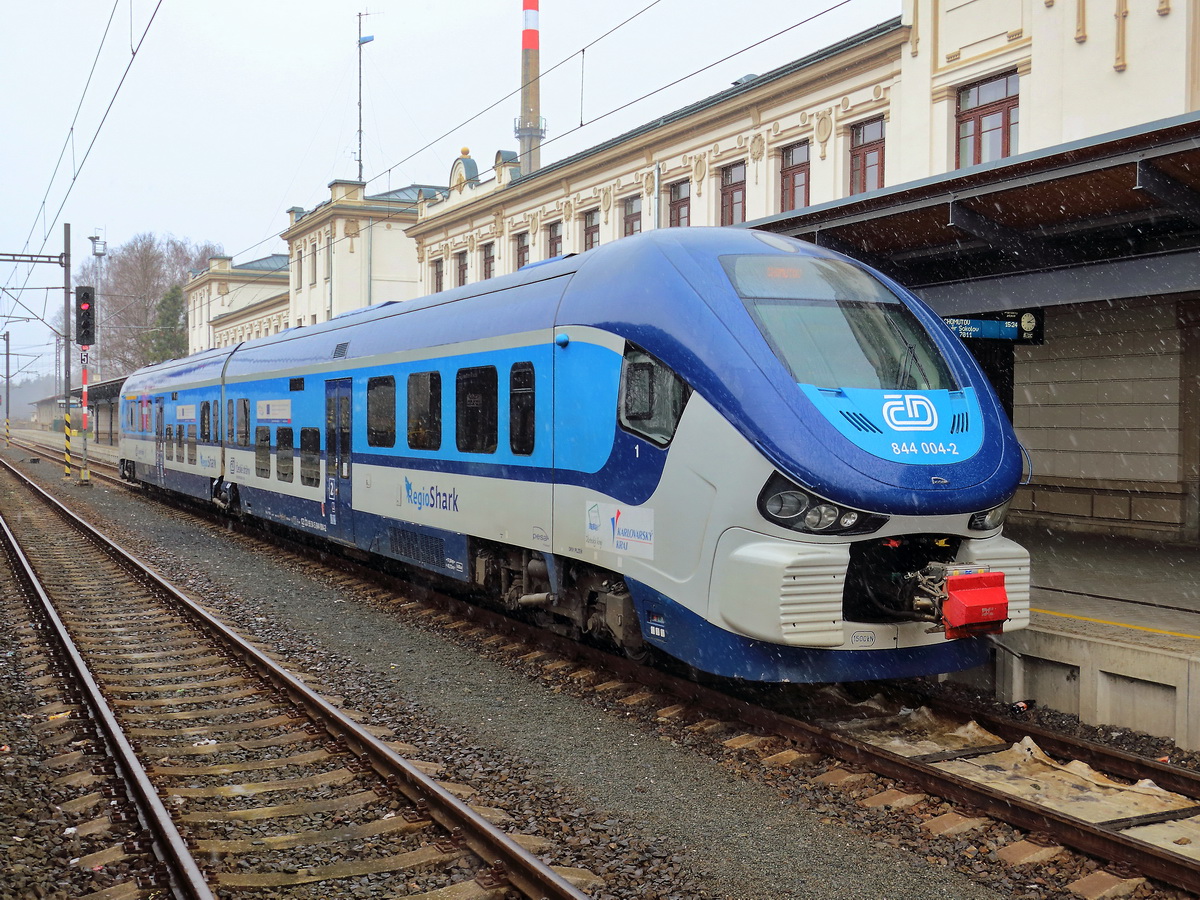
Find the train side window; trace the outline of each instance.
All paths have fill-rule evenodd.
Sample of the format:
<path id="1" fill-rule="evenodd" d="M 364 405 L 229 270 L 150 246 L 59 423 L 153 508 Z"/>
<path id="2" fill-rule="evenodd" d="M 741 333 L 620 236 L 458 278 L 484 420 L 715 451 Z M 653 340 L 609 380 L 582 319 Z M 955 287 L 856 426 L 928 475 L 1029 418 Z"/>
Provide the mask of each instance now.
<path id="1" fill-rule="evenodd" d="M 300 433 L 300 480 L 302 485 L 309 486 L 320 486 L 320 428 L 301 428 Z"/>
<path id="2" fill-rule="evenodd" d="M 227 413 L 226 417 L 227 429 L 227 442 L 232 445 L 234 438 L 234 425 L 235 421 L 234 408 L 234 399 L 227 399 Z"/>
<path id="3" fill-rule="evenodd" d="M 176 460 L 181 463 L 185 461 L 185 427 L 181 424 L 177 427 L 175 436 L 176 442 Z"/>
<path id="4" fill-rule="evenodd" d="M 654 357 L 632 344 L 627 344 L 622 367 L 619 418 L 622 428 L 641 436 L 660 446 L 669 444 L 674 435 L 691 389 L 670 369 Z"/>
<path id="5" fill-rule="evenodd" d="M 513 365 L 510 371 L 510 449 L 514 455 L 532 455 L 535 444 L 535 374 L 532 362 L 520 362 Z"/>
<path id="6" fill-rule="evenodd" d="M 173 426 L 169 425 L 166 428 L 164 445 L 165 443 L 165 451 L 166 459 L 170 461 L 174 461 Z"/>
<path id="7" fill-rule="evenodd" d="M 191 424 L 187 426 L 187 463 L 191 465 L 195 465 L 197 461 L 197 425 Z"/>
<path id="8" fill-rule="evenodd" d="M 211 441 L 211 405 L 209 401 L 204 401 L 201 403 L 200 418 L 200 440 L 206 442 Z"/>
<path id="9" fill-rule="evenodd" d="M 270 478 L 270 427 L 260 425 L 255 428 L 255 473 L 258 478 Z"/>
<path id="10" fill-rule="evenodd" d="M 411 449 L 436 450 L 440 449 L 442 427 L 441 374 L 435 371 L 410 374 L 407 383 L 407 396 L 408 414 L 407 419 L 408 445 Z"/>
<path id="11" fill-rule="evenodd" d="M 492 365 L 458 370 L 456 378 L 456 446 L 460 452 L 483 453 L 495 453 L 497 445 L 498 415 L 497 370 Z"/>
<path id="12" fill-rule="evenodd" d="M 278 480 L 291 483 L 294 478 L 294 435 L 292 427 L 278 427 L 276 434 L 277 449 L 276 454 L 276 474 Z"/>
<path id="13" fill-rule="evenodd" d="M 396 399 L 395 378 L 391 376 L 369 378 L 367 388 L 367 431 L 368 445 L 378 447 L 391 447 L 395 446 L 396 430 Z"/>
<path id="14" fill-rule="evenodd" d="M 249 433 L 250 407 L 248 398 L 240 398 L 237 402 L 238 406 L 237 413 L 237 443 L 241 446 L 249 446 Z"/>

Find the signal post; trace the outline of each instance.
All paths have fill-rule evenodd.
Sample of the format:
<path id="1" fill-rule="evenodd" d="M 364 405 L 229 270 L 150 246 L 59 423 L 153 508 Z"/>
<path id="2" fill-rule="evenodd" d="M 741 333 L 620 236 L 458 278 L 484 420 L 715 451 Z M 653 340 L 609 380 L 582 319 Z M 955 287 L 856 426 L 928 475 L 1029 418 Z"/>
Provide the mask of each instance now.
<path id="1" fill-rule="evenodd" d="M 82 456 L 79 485 L 84 486 L 91 486 L 87 451 L 88 429 L 88 388 L 89 350 L 95 341 L 95 288 L 88 286 L 77 286 L 75 291 L 76 341 L 80 346 L 80 360 L 82 376 L 81 391 Z M 69 424 L 69 393 L 66 420 Z"/>

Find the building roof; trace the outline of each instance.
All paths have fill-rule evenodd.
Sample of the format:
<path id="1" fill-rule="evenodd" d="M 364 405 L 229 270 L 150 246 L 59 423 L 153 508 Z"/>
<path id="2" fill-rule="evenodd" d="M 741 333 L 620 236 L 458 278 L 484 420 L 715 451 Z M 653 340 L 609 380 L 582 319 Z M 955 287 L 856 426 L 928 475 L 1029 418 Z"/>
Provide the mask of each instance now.
<path id="1" fill-rule="evenodd" d="M 286 271 L 289 264 L 289 257 L 285 254 L 276 253 L 259 259 L 238 264 L 233 266 L 233 270 L 276 271 Z"/>
<path id="2" fill-rule="evenodd" d="M 447 187 L 423 184 L 412 184 L 404 187 L 378 194 L 373 194 L 366 197 L 366 201 L 398 201 L 416 204 L 418 200 L 418 195 L 422 190 L 427 194 L 448 191 Z"/>

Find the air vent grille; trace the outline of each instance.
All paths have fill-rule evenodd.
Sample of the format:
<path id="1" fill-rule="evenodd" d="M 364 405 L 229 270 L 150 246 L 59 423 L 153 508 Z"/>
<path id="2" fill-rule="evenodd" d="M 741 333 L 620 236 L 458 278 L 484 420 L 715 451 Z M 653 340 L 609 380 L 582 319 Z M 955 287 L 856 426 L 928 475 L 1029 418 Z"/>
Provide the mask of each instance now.
<path id="1" fill-rule="evenodd" d="M 856 412 L 850 412 L 842 410 L 841 414 L 853 427 L 862 432 L 881 434 L 882 430 L 863 414 Z"/>
<path id="2" fill-rule="evenodd" d="M 966 411 L 953 414 L 950 432 L 953 434 L 961 434 L 967 432 L 969 428 L 969 415 Z"/>
<path id="3" fill-rule="evenodd" d="M 409 529 L 393 526 L 389 531 L 389 544 L 392 555 L 414 561 L 433 568 L 442 569 L 445 565 L 444 540 Z"/>

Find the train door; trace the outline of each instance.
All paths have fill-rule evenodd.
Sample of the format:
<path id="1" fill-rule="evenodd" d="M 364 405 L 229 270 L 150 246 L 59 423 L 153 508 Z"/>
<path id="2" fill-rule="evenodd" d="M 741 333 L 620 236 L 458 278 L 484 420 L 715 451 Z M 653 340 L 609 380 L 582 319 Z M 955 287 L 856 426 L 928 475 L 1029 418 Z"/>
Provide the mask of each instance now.
<path id="1" fill-rule="evenodd" d="M 165 483 L 165 432 L 164 399 L 157 396 L 154 400 L 155 406 L 154 416 L 155 430 L 155 479 L 160 486 Z"/>
<path id="2" fill-rule="evenodd" d="M 352 543 L 354 539 L 353 525 L 351 440 L 352 422 L 351 378 L 326 381 L 326 462 L 324 507 L 329 536 Z"/>

